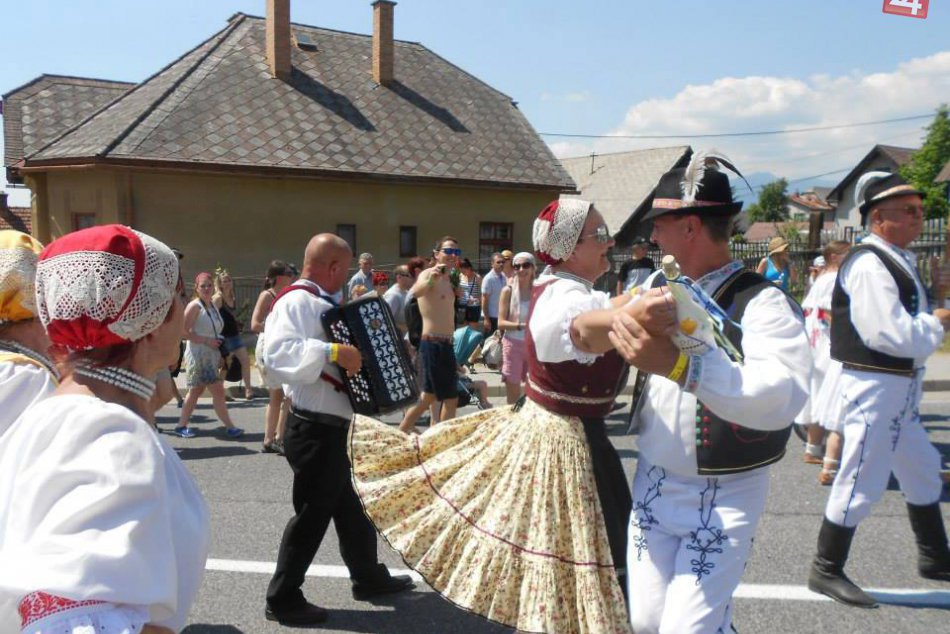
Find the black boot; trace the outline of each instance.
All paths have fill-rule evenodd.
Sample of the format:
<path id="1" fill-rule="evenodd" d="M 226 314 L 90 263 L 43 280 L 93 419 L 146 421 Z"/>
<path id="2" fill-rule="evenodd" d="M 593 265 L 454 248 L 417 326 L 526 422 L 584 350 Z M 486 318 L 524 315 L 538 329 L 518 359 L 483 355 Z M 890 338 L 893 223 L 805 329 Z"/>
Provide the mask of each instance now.
<path id="1" fill-rule="evenodd" d="M 844 574 L 843 569 L 848 557 L 855 528 L 841 527 L 824 517 L 818 539 L 818 551 L 811 567 L 807 586 L 811 591 L 823 594 L 835 600 L 848 605 L 864 608 L 877 608 L 877 602 L 864 592 Z"/>
<path id="2" fill-rule="evenodd" d="M 950 581 L 950 551 L 942 516 L 938 503 L 922 506 L 913 505 L 908 503 L 907 506 L 911 525 L 916 537 L 918 549 L 918 569 L 921 576 L 926 578 L 945 581 Z"/>

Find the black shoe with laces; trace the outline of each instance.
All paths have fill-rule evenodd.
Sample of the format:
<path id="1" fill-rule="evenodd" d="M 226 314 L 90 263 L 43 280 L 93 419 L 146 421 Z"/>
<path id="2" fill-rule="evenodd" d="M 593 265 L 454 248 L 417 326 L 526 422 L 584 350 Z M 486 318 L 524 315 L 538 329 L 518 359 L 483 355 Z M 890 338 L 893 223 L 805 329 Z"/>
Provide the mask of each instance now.
<path id="1" fill-rule="evenodd" d="M 265 605 L 265 618 L 269 621 L 274 621 L 284 625 L 300 625 L 304 626 L 317 624 L 325 622 L 329 615 L 327 610 L 309 602 L 305 602 L 292 608 L 282 608 L 279 610 L 275 610 L 269 605 Z"/>

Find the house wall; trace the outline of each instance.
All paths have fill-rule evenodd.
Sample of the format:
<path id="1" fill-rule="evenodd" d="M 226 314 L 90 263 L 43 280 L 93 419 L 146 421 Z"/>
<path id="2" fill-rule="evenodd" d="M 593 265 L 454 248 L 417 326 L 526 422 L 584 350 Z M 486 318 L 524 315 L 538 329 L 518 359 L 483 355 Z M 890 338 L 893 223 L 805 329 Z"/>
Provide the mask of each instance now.
<path id="1" fill-rule="evenodd" d="M 97 223 L 124 222 L 184 251 L 183 269 L 187 279 L 202 270 L 212 270 L 218 263 L 228 267 L 234 276 L 262 277 L 269 262 L 276 258 L 300 264 L 307 240 L 318 232 L 335 232 L 338 224 L 356 224 L 356 252 L 373 252 L 378 267 L 406 261 L 399 253 L 399 227 L 417 226 L 417 251 L 424 256 L 439 237 L 449 233 L 458 239 L 464 255 L 476 260 L 480 222 L 513 223 L 513 249 L 531 251 L 531 230 L 536 213 L 559 194 L 555 191 L 532 191 L 443 186 L 338 182 L 313 180 L 177 174 L 140 171 L 93 169 L 46 173 L 51 238 L 73 230 L 73 214 L 95 212 Z"/>
<path id="2" fill-rule="evenodd" d="M 849 182 L 843 190 L 837 203 L 834 220 L 838 227 L 861 227 L 861 221 L 859 209 L 854 203 L 854 196 L 856 183 L 864 173 L 877 170 L 896 172 L 898 167 L 894 161 L 883 154 L 880 154 L 869 162 L 864 171 Z"/>

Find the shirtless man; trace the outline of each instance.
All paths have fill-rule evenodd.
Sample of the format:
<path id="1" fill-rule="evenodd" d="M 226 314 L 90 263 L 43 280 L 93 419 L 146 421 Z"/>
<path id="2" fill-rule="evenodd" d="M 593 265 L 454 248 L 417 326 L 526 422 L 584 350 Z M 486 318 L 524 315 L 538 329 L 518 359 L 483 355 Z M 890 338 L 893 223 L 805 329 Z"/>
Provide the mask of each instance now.
<path id="1" fill-rule="evenodd" d="M 419 350 L 420 365 L 422 372 L 422 391 L 420 399 L 414 406 L 408 409 L 400 425 L 400 430 L 408 434 L 414 429 L 416 421 L 429 406 L 436 401 L 442 401 L 441 416 L 432 418 L 432 423 L 453 418 L 456 412 L 458 396 L 455 358 L 453 344 L 455 301 L 456 295 L 448 275 L 457 265 L 461 251 L 456 240 L 450 236 L 445 236 L 439 241 L 434 256 L 437 263 L 432 267 L 421 271 L 411 290 L 411 295 L 417 298 L 423 322 L 423 327 Z"/>

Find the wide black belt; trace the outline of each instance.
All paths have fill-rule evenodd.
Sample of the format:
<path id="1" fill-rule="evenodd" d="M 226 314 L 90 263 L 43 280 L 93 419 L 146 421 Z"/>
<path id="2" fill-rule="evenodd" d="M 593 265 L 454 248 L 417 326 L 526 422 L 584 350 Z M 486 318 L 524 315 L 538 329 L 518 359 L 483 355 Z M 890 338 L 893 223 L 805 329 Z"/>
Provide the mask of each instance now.
<path id="1" fill-rule="evenodd" d="M 291 406 L 290 413 L 299 419 L 307 422 L 339 428 L 346 428 L 349 424 L 349 419 L 325 413 L 315 412 Z"/>

